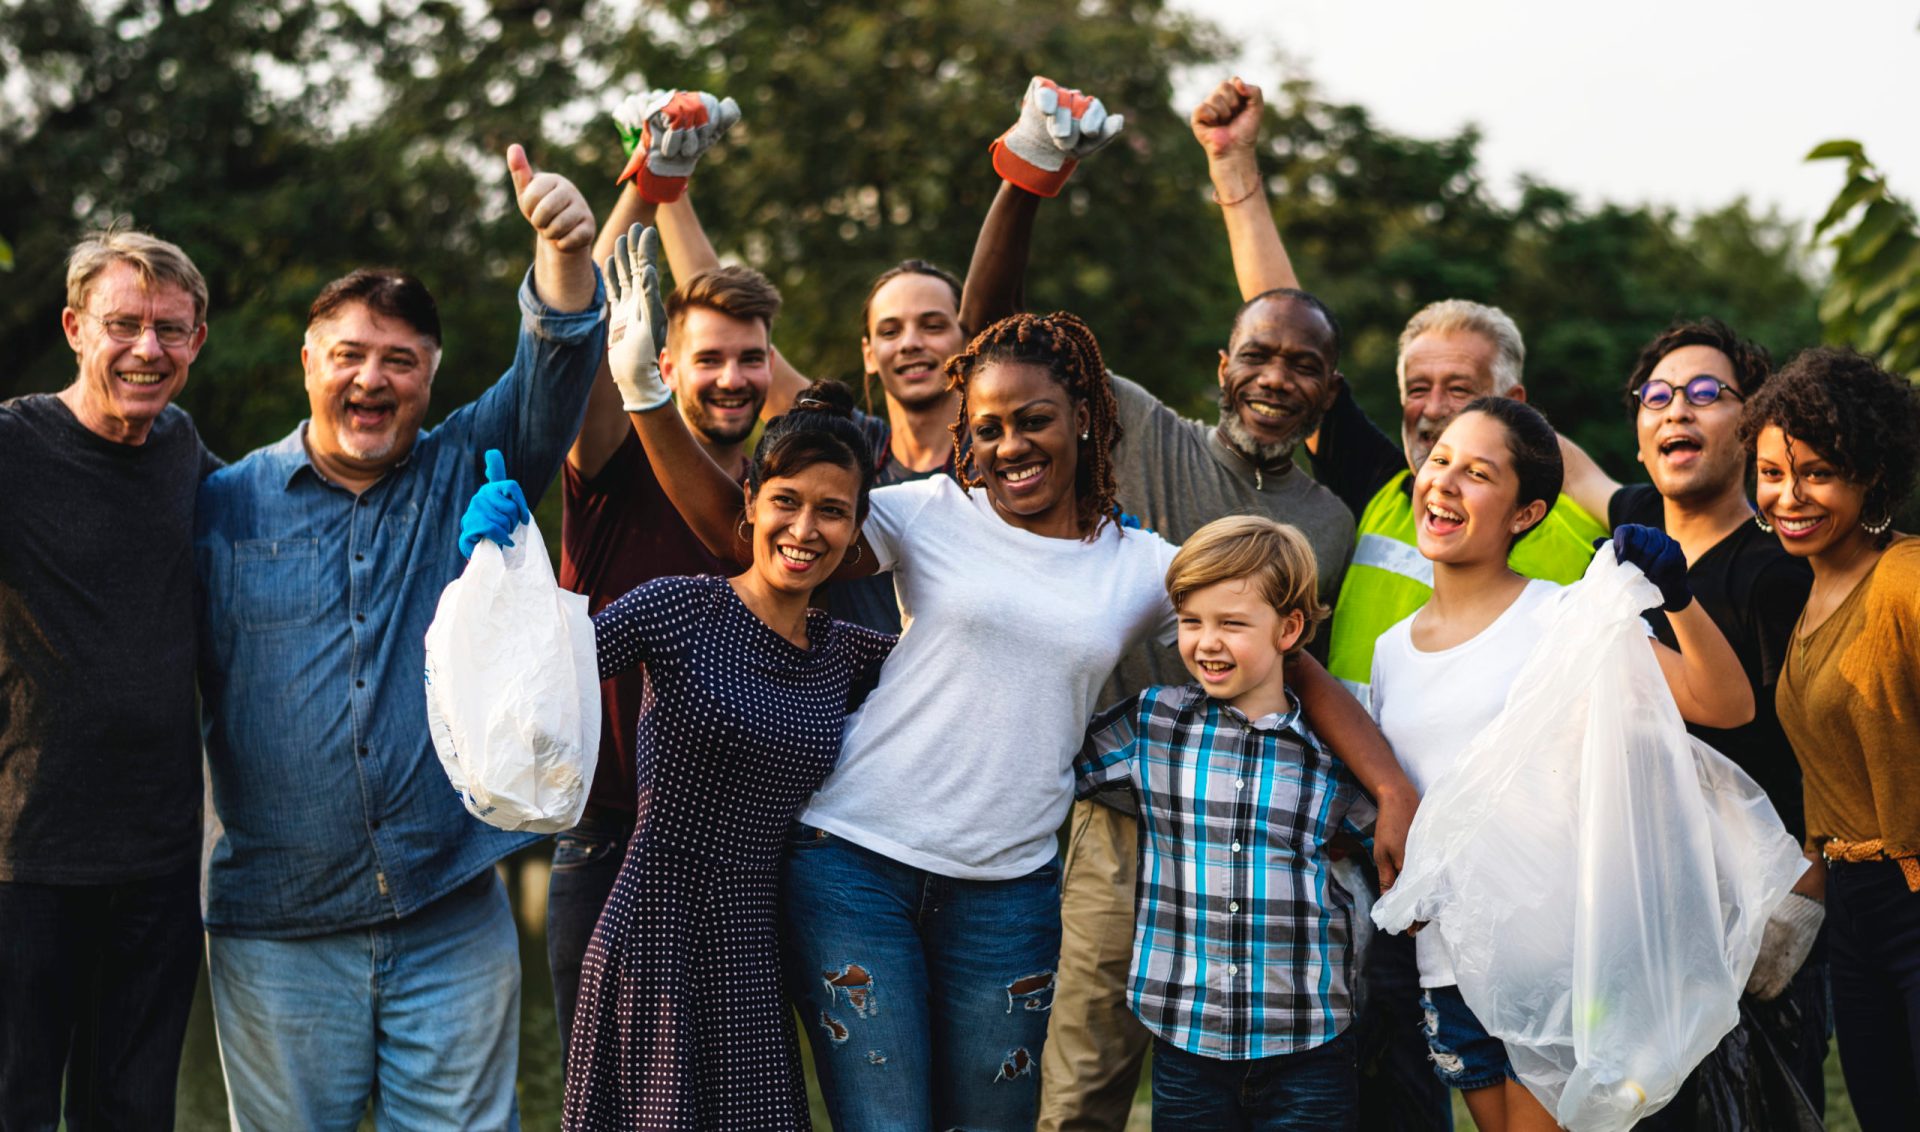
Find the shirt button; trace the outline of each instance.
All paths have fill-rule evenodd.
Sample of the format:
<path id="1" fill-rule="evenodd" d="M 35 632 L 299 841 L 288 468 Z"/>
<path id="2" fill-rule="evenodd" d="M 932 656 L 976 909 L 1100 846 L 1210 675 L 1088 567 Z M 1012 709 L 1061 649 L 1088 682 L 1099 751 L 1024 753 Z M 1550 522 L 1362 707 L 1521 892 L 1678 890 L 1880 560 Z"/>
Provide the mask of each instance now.
<path id="1" fill-rule="evenodd" d="M 1235 785 L 1235 790 L 1240 790 L 1244 788 L 1244 780 L 1236 780 Z"/>
<path id="2" fill-rule="evenodd" d="M 1239 912 L 1240 907 L 1237 901 L 1232 901 L 1229 905 L 1229 912 Z"/>
<path id="3" fill-rule="evenodd" d="M 380 828 L 381 824 L 380 820 L 374 819 L 369 822 L 369 828 L 372 830 L 377 830 Z"/>
<path id="4" fill-rule="evenodd" d="M 359 755 L 363 757 L 369 755 L 369 748 L 366 746 L 359 746 L 358 751 Z"/>
<path id="5" fill-rule="evenodd" d="M 355 618 L 356 622 L 364 623 L 366 620 L 364 613 L 356 613 Z"/>
<path id="6" fill-rule="evenodd" d="M 366 682 L 362 679 L 356 679 L 355 684 L 355 688 L 364 688 Z M 1238 849 L 1238 845 L 1236 842 L 1235 848 L 1236 852 Z"/>
<path id="7" fill-rule="evenodd" d="M 1236 853 L 1241 852 L 1242 846 L 1240 842 L 1236 840 L 1231 845 L 1231 851 Z"/>
<path id="8" fill-rule="evenodd" d="M 1237 975 L 1238 973 L 1238 969 L 1237 965 L 1229 965 L 1228 972 L 1230 976 Z"/>
<path id="9" fill-rule="evenodd" d="M 353 559 L 357 562 L 362 562 L 366 559 L 363 553 L 356 553 Z"/>

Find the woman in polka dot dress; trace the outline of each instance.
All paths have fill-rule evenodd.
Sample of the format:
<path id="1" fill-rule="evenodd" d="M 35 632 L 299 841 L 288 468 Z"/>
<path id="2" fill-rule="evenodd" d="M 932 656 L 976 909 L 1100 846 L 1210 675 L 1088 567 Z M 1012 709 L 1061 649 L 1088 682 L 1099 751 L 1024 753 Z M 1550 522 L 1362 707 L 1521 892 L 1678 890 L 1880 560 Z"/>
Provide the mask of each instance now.
<path id="1" fill-rule="evenodd" d="M 817 386 L 767 429 L 748 472 L 753 564 L 738 577 L 667 577 L 648 582 L 607 606 L 594 619 L 601 678 L 645 664 L 649 696 L 636 733 L 638 807 L 634 836 L 585 958 L 567 1068 L 564 1127 L 577 1132 L 620 1129 L 807 1129 L 811 1122 L 794 1037 L 781 992 L 775 933 L 777 868 L 785 832 L 798 809 L 836 763 L 850 688 L 883 661 L 895 639 L 808 609 L 811 591 L 842 562 L 864 516 L 873 468 L 843 388 Z M 498 539 L 512 526 L 512 508 L 496 521 L 502 484 L 489 484 L 469 509 L 469 524 Z"/>

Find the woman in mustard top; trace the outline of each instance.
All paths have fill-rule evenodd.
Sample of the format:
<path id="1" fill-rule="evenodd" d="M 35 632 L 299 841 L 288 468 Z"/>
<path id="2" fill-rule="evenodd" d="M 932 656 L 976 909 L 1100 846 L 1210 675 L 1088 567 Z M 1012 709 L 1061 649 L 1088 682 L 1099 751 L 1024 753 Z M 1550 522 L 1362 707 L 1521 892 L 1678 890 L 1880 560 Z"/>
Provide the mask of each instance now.
<path id="1" fill-rule="evenodd" d="M 1819 849 L 1828 862 L 1827 923 L 1835 1025 L 1847 1086 L 1864 1132 L 1912 1128 L 1920 1109 L 1920 539 L 1894 531 L 1892 518 L 1912 487 L 1920 460 L 1920 391 L 1851 350 L 1819 348 L 1803 352 L 1759 390 L 1746 408 L 1741 429 L 1756 458 L 1758 522 L 1778 535 L 1788 552 L 1809 560 L 1815 578 L 1777 687 L 1778 714 L 1803 770 L 1808 847 Z"/>

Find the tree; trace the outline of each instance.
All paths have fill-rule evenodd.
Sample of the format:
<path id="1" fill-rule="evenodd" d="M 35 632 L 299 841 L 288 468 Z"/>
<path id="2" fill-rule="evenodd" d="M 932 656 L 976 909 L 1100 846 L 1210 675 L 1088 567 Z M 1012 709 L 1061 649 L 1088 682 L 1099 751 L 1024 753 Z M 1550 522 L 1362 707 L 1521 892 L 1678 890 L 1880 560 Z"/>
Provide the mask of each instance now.
<path id="1" fill-rule="evenodd" d="M 1920 381 L 1920 230 L 1912 206 L 1894 194 L 1857 141 L 1839 140 L 1822 143 L 1808 154 L 1807 161 L 1842 160 L 1846 162 L 1847 181 L 1813 231 L 1816 241 L 1824 237 L 1834 254 L 1833 270 L 1819 308 L 1828 342 L 1850 344 L 1877 357 L 1884 367 Z"/>

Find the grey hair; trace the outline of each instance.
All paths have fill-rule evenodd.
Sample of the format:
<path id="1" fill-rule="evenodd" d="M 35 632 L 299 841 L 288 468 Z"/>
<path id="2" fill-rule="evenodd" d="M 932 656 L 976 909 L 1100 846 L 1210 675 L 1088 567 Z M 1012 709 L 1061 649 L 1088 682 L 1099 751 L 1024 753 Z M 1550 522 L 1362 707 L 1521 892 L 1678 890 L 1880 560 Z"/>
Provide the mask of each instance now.
<path id="1" fill-rule="evenodd" d="M 1446 299 L 1430 303 L 1411 318 L 1399 337 L 1396 371 L 1399 383 L 1404 394 L 1406 352 L 1416 339 L 1427 333 L 1469 331 L 1481 335 L 1495 346 L 1492 370 L 1494 395 L 1506 395 L 1521 385 L 1525 354 L 1524 340 L 1512 318 L 1499 308 L 1463 299 Z"/>
<path id="2" fill-rule="evenodd" d="M 137 270 L 148 287 L 161 283 L 175 285 L 188 292 L 193 301 L 195 325 L 205 322 L 210 292 L 203 276 L 184 251 L 174 244 L 137 230 L 110 228 L 89 233 L 71 249 L 67 262 L 67 306 L 76 310 L 85 310 L 91 286 L 98 276 L 114 263 L 128 263 Z"/>

